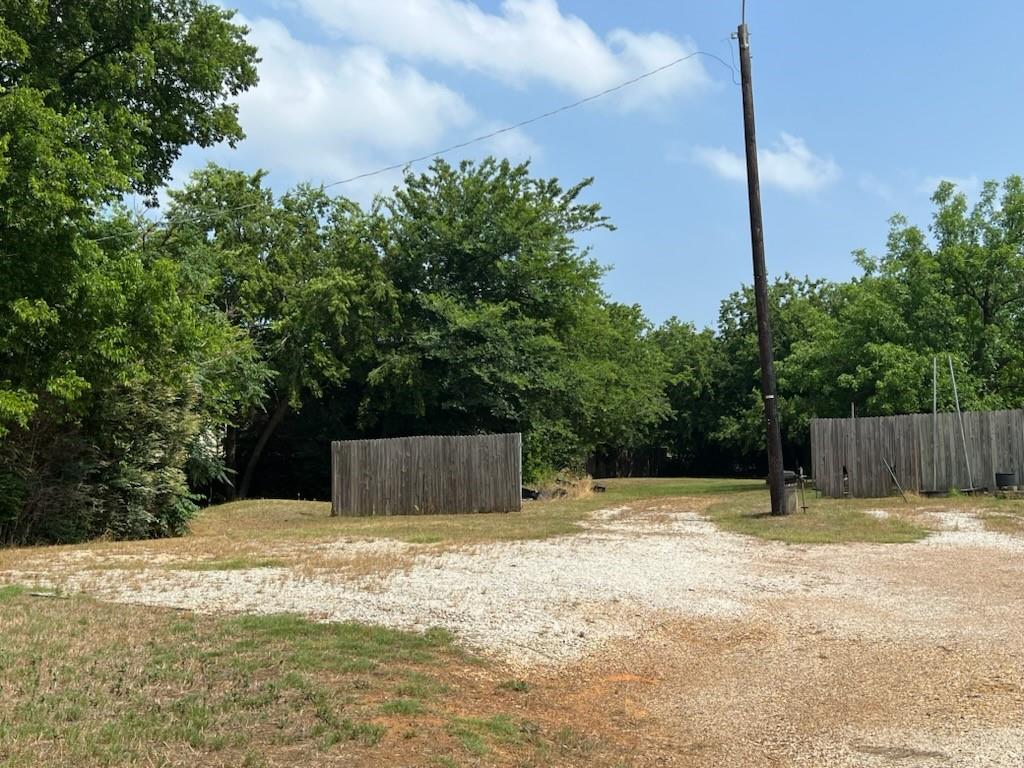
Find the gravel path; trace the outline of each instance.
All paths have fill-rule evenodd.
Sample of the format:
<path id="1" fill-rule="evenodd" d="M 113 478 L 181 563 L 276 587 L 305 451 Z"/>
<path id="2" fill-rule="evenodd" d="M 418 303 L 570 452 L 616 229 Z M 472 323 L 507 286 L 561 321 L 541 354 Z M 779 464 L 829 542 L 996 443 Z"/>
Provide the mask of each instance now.
<path id="1" fill-rule="evenodd" d="M 790 546 L 723 533 L 699 514 L 700 501 L 682 499 L 601 511 L 580 535 L 537 541 L 483 545 L 452 551 L 393 542 L 338 541 L 309 545 L 333 560 L 364 557 L 394 558 L 401 566 L 375 576 L 276 567 L 221 571 L 175 570 L 165 557 L 140 570 L 97 569 L 107 555 L 70 550 L 38 570 L 0 572 L 0 582 L 55 583 L 109 600 L 210 611 L 293 612 L 324 620 L 356 620 L 415 630 L 441 625 L 538 683 L 567 722 L 595 728 L 595 738 L 631 756 L 629 766 L 802 766 L 948 768 L 1024 768 L 1024 539 L 988 531 L 976 517 L 963 513 L 927 513 L 940 530 L 917 544 Z"/>
<path id="2" fill-rule="evenodd" d="M 660 503 L 638 511 L 622 508 L 599 511 L 584 534 L 547 540 L 493 544 L 442 553 L 395 542 L 338 542 L 318 545 L 336 557 L 386 551 L 412 558 L 411 567 L 381 576 L 356 577 L 279 568 L 215 571 L 153 569 L 140 572 L 96 570 L 67 571 L 61 585 L 111 600 L 209 611 L 292 612 L 330 621 L 355 620 L 411 629 L 444 626 L 479 648 L 519 665 L 572 663 L 612 639 L 636 635 L 671 618 L 753 618 L 770 613 L 776 600 L 798 597 L 813 609 L 793 619 L 848 637 L 913 634 L 934 639 L 973 635 L 1002 640 L 1021 629 L 1008 615 L 1024 605 L 1001 594 L 964 592 L 962 568 L 974 564 L 988 573 L 1008 571 L 1024 585 L 1024 540 L 985 531 L 973 516 L 944 513 L 939 520 L 945 530 L 913 545 L 789 546 L 723 533 L 696 512 L 680 508 L 680 503 Z M 47 583 L 45 572 L 0 574 L 0 579 Z M 971 601 L 971 616 L 964 617 L 965 599 Z M 67 552 L 73 563 L 85 553 Z"/>

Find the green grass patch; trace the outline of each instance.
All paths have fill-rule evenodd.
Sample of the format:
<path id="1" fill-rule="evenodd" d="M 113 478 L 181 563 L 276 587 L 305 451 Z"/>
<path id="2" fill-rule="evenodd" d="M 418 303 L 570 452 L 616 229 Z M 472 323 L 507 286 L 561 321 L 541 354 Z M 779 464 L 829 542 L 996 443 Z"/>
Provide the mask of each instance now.
<path id="1" fill-rule="evenodd" d="M 724 478 L 621 478 L 595 481 L 607 487 L 606 493 L 596 495 L 616 502 L 653 498 L 699 496 L 716 496 L 747 492 L 764 488 L 764 480 Z"/>
<path id="2" fill-rule="evenodd" d="M 28 591 L 27 588 L 16 584 L 12 584 L 10 585 L 0 586 L 0 602 L 3 602 L 14 599 L 22 595 Z"/>
<path id="3" fill-rule="evenodd" d="M 405 675 L 405 679 L 395 687 L 395 693 L 401 697 L 409 697 L 422 700 L 426 700 L 449 693 L 451 688 L 442 681 L 421 672 L 410 672 Z"/>
<path id="4" fill-rule="evenodd" d="M 425 710 L 422 702 L 414 698 L 399 698 L 383 702 L 379 707 L 381 712 L 387 714 L 413 716 L 421 713 Z"/>
<path id="5" fill-rule="evenodd" d="M 895 514 L 882 518 L 866 514 L 865 510 L 883 503 L 878 500 L 840 500 L 807 498 L 808 511 L 799 510 L 786 516 L 774 516 L 769 513 L 769 498 L 766 489 L 734 495 L 708 508 L 707 515 L 722 529 L 767 540 L 796 544 L 826 544 L 855 542 L 878 543 L 908 543 L 921 540 L 929 534 L 929 530 L 922 524 Z M 902 500 L 888 505 L 890 509 L 897 510 L 896 504 L 903 505 Z"/>
<path id="6" fill-rule="evenodd" d="M 452 689 L 436 677 L 469 663 L 448 632 L 436 630 L 420 634 L 354 624 L 320 624 L 292 616 L 198 616 L 170 610 L 108 604 L 81 597 L 50 601 L 29 596 L 24 587 L 0 586 L 0 765 L 10 768 L 92 765 L 175 765 L 186 752 L 195 764 L 252 765 L 288 763 L 318 764 L 334 748 L 379 750 L 387 728 L 377 720 L 383 712 L 414 718 L 425 710 L 419 697 L 394 695 L 407 685 L 433 697 L 442 708 Z M 439 738 L 448 739 L 445 721 L 430 726 Z M 386 756 L 368 761 L 390 764 Z"/>
<path id="7" fill-rule="evenodd" d="M 518 744 L 523 742 L 523 732 L 519 725 L 506 715 L 496 715 L 489 718 L 458 717 L 452 720 L 449 726 L 449 732 L 467 751 L 477 756 L 483 756 L 490 752 L 492 743 L 511 744 Z"/>

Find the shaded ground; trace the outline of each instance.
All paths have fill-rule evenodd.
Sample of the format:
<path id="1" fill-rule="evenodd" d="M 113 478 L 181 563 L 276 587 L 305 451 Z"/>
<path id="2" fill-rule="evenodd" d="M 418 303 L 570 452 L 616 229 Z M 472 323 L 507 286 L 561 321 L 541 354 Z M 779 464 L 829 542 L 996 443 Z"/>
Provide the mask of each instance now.
<path id="1" fill-rule="evenodd" d="M 892 517 L 937 531 L 915 544 L 786 545 L 723 532 L 703 516 L 714 498 L 632 501 L 592 513 L 581 533 L 540 540 L 446 546 L 361 540 L 317 542 L 321 555 L 339 567 L 288 564 L 290 543 L 272 543 L 223 569 L 182 569 L 175 555 L 133 544 L 128 568 L 112 567 L 126 550 L 74 549 L 21 554 L 0 580 L 55 584 L 111 600 L 212 611 L 287 612 L 328 620 L 352 619 L 410 630 L 444 625 L 488 659 L 487 664 L 450 668 L 460 694 L 438 707 L 432 732 L 446 749 L 399 750 L 391 741 L 349 748 L 377 764 L 663 765 L 1024 766 L 1024 538 L 1005 534 L 987 521 L 994 513 L 891 506 L 864 516 L 876 520 Z M 464 728 L 482 730 L 486 750 L 475 753 L 454 718 L 470 718 Z M 377 571 L 338 566 L 369 555 L 377 558 Z M 249 567 L 256 556 L 266 558 L 263 567 Z"/>

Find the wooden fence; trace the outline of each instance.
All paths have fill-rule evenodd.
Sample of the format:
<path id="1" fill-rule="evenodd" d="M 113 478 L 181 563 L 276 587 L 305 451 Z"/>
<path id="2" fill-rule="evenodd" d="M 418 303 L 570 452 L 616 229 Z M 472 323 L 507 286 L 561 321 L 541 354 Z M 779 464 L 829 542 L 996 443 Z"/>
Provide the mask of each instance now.
<path id="1" fill-rule="evenodd" d="M 520 511 L 522 489 L 521 434 L 516 433 L 472 436 L 432 436 L 332 442 L 332 515 L 399 515 Z"/>
<path id="2" fill-rule="evenodd" d="M 843 495 L 843 469 L 848 473 L 848 494 L 855 497 L 882 497 L 895 492 L 895 484 L 882 460 L 889 463 L 903 490 L 921 491 L 947 491 L 953 488 L 984 487 L 995 490 L 995 473 L 1016 472 L 1018 483 L 1024 484 L 1024 410 L 965 412 L 963 418 L 970 472 L 969 478 L 958 416 L 954 413 L 899 415 L 887 417 L 816 419 L 811 420 L 812 471 L 816 486 L 825 495 L 836 497 Z"/>

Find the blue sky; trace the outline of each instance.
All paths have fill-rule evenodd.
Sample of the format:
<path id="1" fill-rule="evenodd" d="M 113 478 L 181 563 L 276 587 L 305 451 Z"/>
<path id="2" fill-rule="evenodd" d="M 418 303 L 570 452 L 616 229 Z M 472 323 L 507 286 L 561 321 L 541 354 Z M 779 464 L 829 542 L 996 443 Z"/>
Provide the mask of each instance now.
<path id="1" fill-rule="evenodd" d="M 738 23 L 739 2 L 584 2 L 580 0 L 244 0 L 223 2 L 239 10 L 263 56 L 260 86 L 241 98 L 240 113 L 248 138 L 235 149 L 187 150 L 175 168 L 178 181 L 208 160 L 243 169 L 265 168 L 279 192 L 301 180 L 326 183 L 432 151 L 589 95 L 699 48 L 730 60 L 730 36 Z M 1024 23 L 1024 4 L 1004 0 L 846 3 L 748 0 L 747 20 L 750 27 L 769 272 L 841 279 L 853 275 L 852 249 L 883 250 L 889 215 L 900 211 L 922 226 L 930 221 L 930 193 L 939 179 L 950 178 L 971 196 L 983 180 L 1024 172 L 1024 74 L 1016 39 Z M 590 199 L 600 201 L 619 229 L 587 238 L 594 257 L 613 268 L 604 285 L 614 300 L 640 304 L 655 323 L 674 315 L 701 325 L 714 325 L 720 300 L 751 278 L 739 92 L 726 67 L 699 56 L 622 92 L 453 155 L 449 159 L 495 154 L 532 160 L 535 173 L 571 183 L 593 175 Z M 367 203 L 376 192 L 390 190 L 401 176 L 391 173 L 333 189 Z"/>

